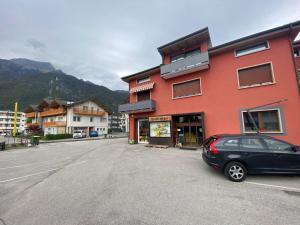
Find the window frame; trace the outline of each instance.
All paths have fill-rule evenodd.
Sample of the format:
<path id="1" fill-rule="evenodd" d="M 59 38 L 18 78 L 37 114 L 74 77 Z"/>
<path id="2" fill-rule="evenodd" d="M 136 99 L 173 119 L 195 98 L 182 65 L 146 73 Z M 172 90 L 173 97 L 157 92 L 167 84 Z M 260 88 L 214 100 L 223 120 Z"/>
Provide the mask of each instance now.
<path id="1" fill-rule="evenodd" d="M 269 108 L 271 109 L 266 109 L 250 110 L 250 112 L 254 112 L 269 111 L 277 111 L 278 119 L 280 131 L 261 131 L 258 133 L 268 134 L 280 134 L 284 133 L 283 129 L 282 118 L 281 110 L 278 108 Z M 242 132 L 245 134 L 250 134 L 257 133 L 256 131 L 246 131 L 245 129 L 245 125 L 243 113 L 247 112 L 247 110 L 241 110 L 242 128 Z"/>
<path id="2" fill-rule="evenodd" d="M 144 101 L 148 101 L 152 99 L 151 91 L 152 92 L 151 90 L 147 90 L 143 91 L 140 91 L 143 92 L 149 91 L 150 93 L 150 98 L 147 100 L 142 100 Z M 141 93 L 139 92 L 137 92 L 135 93 L 136 97 L 136 102 L 141 102 L 143 101 L 138 101 L 138 93 Z"/>
<path id="3" fill-rule="evenodd" d="M 151 81 L 151 80 L 150 76 L 146 76 L 141 78 L 136 79 L 136 83 L 139 84 L 145 83 Z"/>
<path id="4" fill-rule="evenodd" d="M 174 100 L 179 99 L 192 97 L 197 96 L 201 96 L 203 94 L 202 89 L 202 84 L 201 77 L 197 77 L 199 78 L 196 78 L 188 80 L 178 82 L 172 83 L 172 100 Z M 195 80 L 199 80 L 200 92 L 199 94 L 188 95 L 186 96 L 174 97 L 174 85 L 180 84 L 192 81 L 194 81 Z"/>
<path id="5" fill-rule="evenodd" d="M 272 85 L 276 84 L 276 81 L 274 73 L 273 65 L 272 61 L 268 61 L 270 62 L 266 62 L 249 66 L 245 67 L 237 68 L 236 71 L 237 81 L 238 85 L 238 89 L 243 89 L 256 87 Z M 267 82 L 259 84 L 255 84 L 246 86 L 240 86 L 239 75 L 239 71 L 241 70 L 253 68 L 265 65 L 266 65 L 269 64 L 271 69 L 271 71 L 273 82 Z"/>
<path id="6" fill-rule="evenodd" d="M 265 42 L 261 42 L 257 44 L 249 45 L 243 48 L 244 47 L 240 48 L 234 50 L 234 54 L 236 58 L 252 54 L 256 54 L 255 53 L 267 50 L 271 49 L 270 48 L 270 46 L 269 41 L 263 41 Z M 251 52 L 240 55 L 237 54 L 237 51 L 244 50 L 245 50 L 254 46 L 256 46 L 264 44 L 266 43 L 267 47 L 264 49 L 262 49 Z"/>

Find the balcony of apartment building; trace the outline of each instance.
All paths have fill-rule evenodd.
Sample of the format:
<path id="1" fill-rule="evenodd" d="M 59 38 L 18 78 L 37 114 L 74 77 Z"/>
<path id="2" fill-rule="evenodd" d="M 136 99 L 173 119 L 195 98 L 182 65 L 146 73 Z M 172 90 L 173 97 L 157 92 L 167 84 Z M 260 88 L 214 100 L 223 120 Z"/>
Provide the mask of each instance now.
<path id="1" fill-rule="evenodd" d="M 47 122 L 43 122 L 43 125 L 45 128 L 50 127 L 62 127 L 66 126 L 66 122 L 64 121 L 45 121 Z"/>
<path id="2" fill-rule="evenodd" d="M 202 70 L 209 68 L 209 58 L 208 49 L 211 45 L 211 42 L 209 33 L 208 28 L 205 28 L 186 36 L 171 42 L 158 48 L 158 50 L 162 57 L 164 63 L 160 67 L 160 74 L 163 79 L 168 79 L 190 73 Z"/>
<path id="3" fill-rule="evenodd" d="M 180 76 L 185 74 L 194 72 L 206 69 L 209 67 L 209 56 L 207 51 L 202 53 L 201 53 L 199 49 L 189 52 L 173 57 L 171 57 L 171 63 L 163 65 L 160 68 L 161 77 L 164 79 L 168 79 Z"/>
<path id="4" fill-rule="evenodd" d="M 73 109 L 73 113 L 77 115 L 95 116 L 103 116 L 105 115 L 105 111 L 96 110 L 92 109 L 85 109 L 77 107 L 74 107 Z"/>
<path id="5" fill-rule="evenodd" d="M 151 112 L 156 110 L 156 103 L 155 101 L 151 99 L 151 91 L 154 87 L 155 83 L 153 82 L 148 82 L 144 84 L 140 84 L 130 89 L 130 94 L 133 95 L 136 100 L 136 102 L 132 102 L 120 105 L 119 106 L 119 113 L 134 113 L 147 112 Z"/>
<path id="6" fill-rule="evenodd" d="M 35 118 L 36 114 L 36 112 L 28 112 L 30 113 L 26 113 L 26 118 Z"/>
<path id="7" fill-rule="evenodd" d="M 64 108 L 59 108 L 55 109 L 52 108 L 48 109 L 47 109 L 41 112 L 40 115 L 42 117 L 54 116 L 59 115 L 66 114 L 66 109 Z"/>

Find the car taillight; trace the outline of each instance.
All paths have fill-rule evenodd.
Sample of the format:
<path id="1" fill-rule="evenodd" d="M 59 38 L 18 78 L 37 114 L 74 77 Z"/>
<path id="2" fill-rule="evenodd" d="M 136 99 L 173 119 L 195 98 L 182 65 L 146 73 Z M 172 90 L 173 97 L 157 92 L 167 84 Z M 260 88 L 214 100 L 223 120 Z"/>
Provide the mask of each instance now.
<path id="1" fill-rule="evenodd" d="M 215 155 L 219 153 L 218 148 L 217 150 L 216 145 L 218 141 L 218 139 L 217 139 L 211 143 L 210 148 L 210 152 Z"/>

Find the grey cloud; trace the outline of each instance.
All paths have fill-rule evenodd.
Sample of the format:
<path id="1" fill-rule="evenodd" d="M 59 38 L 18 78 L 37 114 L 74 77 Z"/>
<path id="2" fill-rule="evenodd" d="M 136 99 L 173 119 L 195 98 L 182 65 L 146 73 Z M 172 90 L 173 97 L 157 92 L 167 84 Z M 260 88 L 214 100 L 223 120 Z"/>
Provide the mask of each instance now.
<path id="1" fill-rule="evenodd" d="M 43 43 L 33 38 L 29 38 L 31 39 L 27 39 L 26 44 L 28 46 L 33 48 L 37 50 L 44 50 L 46 47 L 47 46 Z"/>
<path id="2" fill-rule="evenodd" d="M 109 1 L 99 0 L 80 1 L 76 0 L 16 0 L 12 1 L 0 1 L 0 27 L 6 29 L 1 29 L 0 42 L 0 53 L 2 58 L 11 58 L 22 57 L 51 62 L 57 68 L 61 69 L 65 72 L 113 89 L 127 89 L 127 85 L 121 81 L 120 77 L 161 64 L 161 58 L 157 51 L 157 47 L 185 35 L 207 26 L 209 27 L 213 45 L 217 45 L 237 38 L 300 19 L 300 4 L 300 0 L 273 0 L 271 5 L 268 1 L 254 0 L 250 1 L 192 0 L 183 1 L 167 0 L 154 0 L 150 1 L 142 0 L 120 1 L 114 0 Z M 24 46 L 24 40 L 29 40 L 28 45 Z M 42 50 L 47 46 L 47 51 Z"/>

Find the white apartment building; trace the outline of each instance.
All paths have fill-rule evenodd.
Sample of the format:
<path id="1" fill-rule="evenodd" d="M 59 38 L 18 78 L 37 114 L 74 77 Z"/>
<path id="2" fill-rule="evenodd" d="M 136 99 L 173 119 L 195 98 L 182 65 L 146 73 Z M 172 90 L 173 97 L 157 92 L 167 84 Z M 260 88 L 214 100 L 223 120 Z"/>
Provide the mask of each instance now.
<path id="1" fill-rule="evenodd" d="M 0 110 L 0 135 L 2 134 L 6 134 L 10 135 L 13 133 L 14 123 L 14 111 L 6 110 Z M 23 133 L 25 129 L 26 120 L 25 113 L 21 112 L 17 112 L 17 121 L 16 125 L 17 129 L 17 133 Z"/>
<path id="2" fill-rule="evenodd" d="M 84 100 L 82 101 L 76 102 L 67 106 L 67 133 L 73 133 L 74 130 L 83 130 L 88 133 L 91 131 L 97 131 L 99 135 L 108 134 L 108 111 L 104 109 L 104 108 L 101 104 L 94 100 Z"/>
<path id="3" fill-rule="evenodd" d="M 114 113 L 111 115 L 109 115 L 108 124 L 109 129 L 113 132 L 128 132 L 129 130 L 129 116 L 128 114 L 120 113 Z"/>

